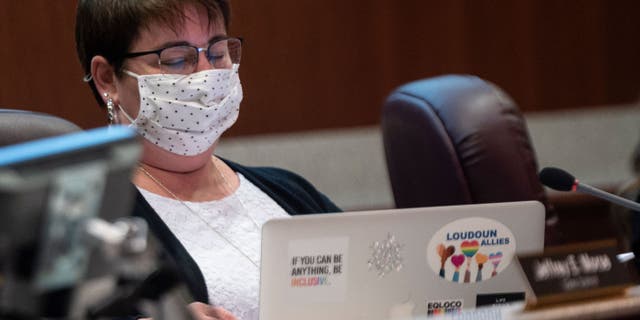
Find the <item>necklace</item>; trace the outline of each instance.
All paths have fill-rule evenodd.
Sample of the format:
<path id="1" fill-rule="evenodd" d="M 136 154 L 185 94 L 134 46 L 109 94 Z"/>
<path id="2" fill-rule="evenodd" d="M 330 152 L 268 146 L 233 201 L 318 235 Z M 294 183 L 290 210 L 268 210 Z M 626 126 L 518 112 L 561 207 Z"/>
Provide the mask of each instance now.
<path id="1" fill-rule="evenodd" d="M 249 255 L 242 250 L 234 243 L 215 228 L 194 209 L 163 184 L 141 165 L 137 166 L 142 173 L 146 175 L 150 179 L 158 186 L 166 192 L 173 198 L 180 203 L 190 212 L 197 217 L 228 244 L 242 255 L 254 266 L 259 269 L 258 263 L 249 257 Z M 236 200 L 244 210 L 247 217 L 253 224 L 257 230 L 261 230 L 256 221 L 250 216 L 248 211 L 240 199 L 233 192 L 223 172 L 218 167 L 215 162 L 216 158 L 212 156 L 212 162 L 214 167 L 222 179 L 226 191 L 229 192 L 229 197 L 234 197 Z"/>

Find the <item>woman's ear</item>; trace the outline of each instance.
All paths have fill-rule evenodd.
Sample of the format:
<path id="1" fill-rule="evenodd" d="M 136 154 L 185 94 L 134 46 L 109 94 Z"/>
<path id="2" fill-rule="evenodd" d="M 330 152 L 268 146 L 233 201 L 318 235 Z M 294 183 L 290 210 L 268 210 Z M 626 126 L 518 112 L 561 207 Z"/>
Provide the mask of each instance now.
<path id="1" fill-rule="evenodd" d="M 117 88 L 115 84 L 116 78 L 115 72 L 113 68 L 106 59 L 102 56 L 94 56 L 91 61 L 91 75 L 97 90 L 103 98 L 106 104 L 106 100 L 105 93 L 112 99 L 117 100 Z"/>

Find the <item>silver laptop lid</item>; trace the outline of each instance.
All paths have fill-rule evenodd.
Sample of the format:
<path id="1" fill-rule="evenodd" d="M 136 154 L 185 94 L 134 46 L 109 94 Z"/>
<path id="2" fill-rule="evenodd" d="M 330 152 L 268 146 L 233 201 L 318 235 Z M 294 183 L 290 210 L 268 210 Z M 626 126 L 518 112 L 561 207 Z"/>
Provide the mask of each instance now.
<path id="1" fill-rule="evenodd" d="M 482 301 L 500 301 L 509 297 L 524 295 L 525 283 L 516 262 L 515 254 L 539 252 L 543 249 L 544 235 L 544 206 L 536 201 L 354 212 L 303 216 L 268 221 L 263 227 L 260 302 L 260 319 L 421 319 L 433 314 L 442 314 L 475 307 Z"/>

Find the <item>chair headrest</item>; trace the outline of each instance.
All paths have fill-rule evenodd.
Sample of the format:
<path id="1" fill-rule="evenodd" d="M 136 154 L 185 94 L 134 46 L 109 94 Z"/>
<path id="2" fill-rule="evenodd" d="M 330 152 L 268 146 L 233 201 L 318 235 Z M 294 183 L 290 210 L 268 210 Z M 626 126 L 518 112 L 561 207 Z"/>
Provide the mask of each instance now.
<path id="1" fill-rule="evenodd" d="M 398 88 L 391 93 L 383 108 L 381 124 L 389 174 L 397 207 L 407 207 L 532 200 L 538 200 L 546 204 L 546 196 L 537 176 L 537 162 L 524 119 L 514 101 L 501 89 L 489 82 L 477 77 L 468 75 L 446 75 L 408 83 Z"/>
<path id="2" fill-rule="evenodd" d="M 0 146 L 9 145 L 47 137 L 69 133 L 82 130 L 78 126 L 66 120 L 49 114 L 24 110 L 10 109 L 0 109 Z"/>

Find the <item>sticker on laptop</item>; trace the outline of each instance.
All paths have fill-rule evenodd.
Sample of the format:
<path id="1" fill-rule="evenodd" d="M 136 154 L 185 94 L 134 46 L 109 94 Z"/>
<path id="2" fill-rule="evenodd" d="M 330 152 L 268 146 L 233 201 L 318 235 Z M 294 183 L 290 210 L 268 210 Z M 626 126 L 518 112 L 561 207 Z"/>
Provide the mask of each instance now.
<path id="1" fill-rule="evenodd" d="M 506 226 L 499 222 L 488 218 L 473 217 L 456 220 L 446 225 L 437 231 L 431 239 L 427 248 L 427 261 L 433 271 L 445 280 L 456 283 L 474 283 L 490 280 L 508 267 L 515 255 L 516 243 L 512 232 Z"/>
<path id="2" fill-rule="evenodd" d="M 431 301 L 427 301 L 427 316 L 433 316 L 449 314 L 458 314 L 462 311 L 463 307 L 463 299 L 459 299 L 437 300 Z"/>
<path id="3" fill-rule="evenodd" d="M 381 278 L 394 271 L 400 271 L 403 267 L 401 252 L 404 245 L 398 242 L 395 235 L 388 233 L 386 239 L 378 241 L 374 241 L 370 246 L 371 252 L 371 256 L 367 262 L 369 271 L 374 270 L 380 278 Z"/>
<path id="4" fill-rule="evenodd" d="M 349 241 L 349 237 L 334 237 L 330 238 L 322 238 L 302 239 L 290 241 L 288 246 L 289 276 L 289 289 L 292 298 L 301 297 L 310 301 L 343 301 L 346 293 L 347 263 L 347 253 Z"/>

